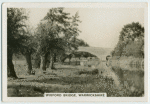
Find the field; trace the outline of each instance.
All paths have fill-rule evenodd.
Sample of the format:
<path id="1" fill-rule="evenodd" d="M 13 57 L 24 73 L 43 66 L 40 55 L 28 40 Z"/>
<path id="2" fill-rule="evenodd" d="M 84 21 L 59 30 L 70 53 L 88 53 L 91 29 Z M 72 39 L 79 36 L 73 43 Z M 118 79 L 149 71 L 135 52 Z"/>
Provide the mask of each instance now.
<path id="1" fill-rule="evenodd" d="M 143 96 L 144 92 L 144 83 L 140 83 L 144 81 L 143 77 L 143 73 L 142 72 L 128 71 L 118 71 L 122 69 L 117 69 L 114 74 L 114 69 L 105 66 L 106 62 L 104 61 L 100 63 L 96 66 L 95 64 L 97 61 L 97 59 L 91 60 L 93 61 L 88 62 L 88 65 L 84 65 L 84 66 L 79 65 L 79 60 L 77 61 L 74 59 L 69 66 L 67 59 L 66 62 L 62 64 L 60 63 L 55 63 L 55 70 L 47 69 L 47 70 L 46 74 L 27 75 L 27 71 L 25 61 L 14 61 L 15 66 L 15 70 L 19 79 L 14 79 L 8 78 L 8 96 L 11 97 L 42 97 L 44 93 L 107 93 L 108 98 L 109 97 L 119 97 L 140 96 L 138 97 Z M 119 76 L 121 72 L 122 72 L 122 75 L 123 76 Z M 34 70 L 39 70 L 40 73 L 40 69 L 36 69 Z M 93 64 L 96 67 L 92 67 Z"/>

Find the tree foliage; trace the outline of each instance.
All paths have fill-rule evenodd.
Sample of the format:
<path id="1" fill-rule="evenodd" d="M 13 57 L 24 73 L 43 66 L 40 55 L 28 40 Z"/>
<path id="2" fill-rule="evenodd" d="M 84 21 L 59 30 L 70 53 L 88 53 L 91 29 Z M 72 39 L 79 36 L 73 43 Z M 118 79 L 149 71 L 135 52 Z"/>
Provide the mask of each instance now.
<path id="1" fill-rule="evenodd" d="M 67 52 L 71 53 L 73 51 L 77 49 L 78 45 L 77 41 L 76 43 L 76 38 L 79 34 L 79 32 L 81 32 L 78 28 L 78 22 L 80 22 L 79 17 L 77 12 L 75 15 L 75 16 L 70 17 L 70 14 L 65 12 L 64 13 L 64 8 L 53 8 L 49 10 L 49 11 L 46 15 L 42 20 L 39 25 L 38 25 L 36 34 L 38 42 L 38 45 L 37 52 L 46 57 L 45 54 L 49 53 L 50 55 L 50 62 L 53 62 L 53 58 L 51 57 L 56 57 L 56 54 L 54 55 L 55 52 L 59 50 L 63 51 L 64 53 Z M 43 58 L 41 59 L 45 60 L 47 59 Z M 59 35 L 63 35 L 62 37 Z M 41 62 L 45 62 L 47 61 L 43 61 Z"/>
<path id="2" fill-rule="evenodd" d="M 25 22 L 26 19 L 27 21 L 27 17 L 24 12 L 24 9 L 12 8 L 8 8 L 7 11 L 7 62 L 8 76 L 13 77 L 17 78 L 15 77 L 17 77 L 15 72 L 14 67 L 12 60 L 12 57 L 14 53 L 17 53 L 21 51 L 23 47 L 22 47 L 25 42 L 26 38 L 27 37 L 23 35 L 24 33 L 24 28 L 26 27 Z"/>
<path id="3" fill-rule="evenodd" d="M 73 16 L 70 16 L 70 13 L 66 13 L 63 8 L 51 8 L 45 16 L 40 22 L 35 30 L 31 28 L 25 23 L 28 18 L 25 12 L 25 9 L 12 8 L 8 8 L 7 11 L 7 23 L 8 23 L 7 27 L 7 31 L 8 37 L 7 35 L 8 41 L 7 39 L 8 57 L 8 67 L 11 74 L 11 76 L 16 77 L 16 76 L 13 64 L 12 59 L 13 54 L 20 53 L 25 56 L 27 63 L 29 73 L 30 73 L 32 69 L 32 65 L 31 61 L 33 56 L 36 61 L 34 62 L 37 63 L 39 69 L 39 65 L 40 61 L 42 63 L 40 64 L 42 69 L 45 70 L 47 61 L 47 59 L 49 59 L 52 67 L 55 60 L 56 62 L 56 58 L 61 56 L 59 54 L 63 55 L 64 54 L 70 54 L 75 51 L 74 50 L 78 49 L 78 46 L 89 46 L 87 43 L 82 40 L 77 38 L 78 37 L 80 32 L 81 32 L 78 28 L 80 22 L 78 12 Z"/>
<path id="4" fill-rule="evenodd" d="M 25 23 L 26 19 L 27 21 L 27 17 L 24 13 L 24 10 L 23 9 L 13 8 L 8 8 L 7 11 L 7 25 L 8 23 L 7 28 L 7 41 L 8 39 L 7 43 L 8 51 L 11 52 L 15 53 L 19 51 L 20 51 L 21 47 L 22 49 L 22 44 L 25 42 L 26 36 L 23 35 L 25 31 L 24 30 L 26 26 Z"/>
<path id="5" fill-rule="evenodd" d="M 122 32 L 121 30 L 119 40 L 115 48 L 112 52 L 112 56 L 118 58 L 122 56 L 127 56 L 127 57 L 131 56 L 136 57 L 144 57 L 144 47 L 143 49 L 144 45 L 144 27 L 140 26 L 142 25 L 137 22 L 135 24 L 133 21 L 133 23 L 125 25 L 122 29 Z"/>
<path id="6" fill-rule="evenodd" d="M 85 41 L 81 39 L 77 39 L 76 41 L 78 46 L 85 47 L 89 47 L 89 46 Z"/>
<path id="7" fill-rule="evenodd" d="M 38 26 L 37 28 L 37 32 L 38 42 L 39 50 L 42 54 L 43 53 L 49 52 L 50 49 L 55 49 L 53 48 L 61 49 L 65 48 L 60 46 L 60 45 L 65 46 L 67 42 L 61 39 L 60 38 L 59 34 L 61 34 L 65 28 L 66 27 L 69 25 L 69 21 L 66 20 L 71 19 L 67 16 L 70 14 L 63 12 L 63 8 L 53 8 L 51 9 L 50 9 L 46 16 L 44 18 Z"/>
<path id="8" fill-rule="evenodd" d="M 131 24 L 128 24 L 123 27 L 121 32 L 120 33 L 120 40 L 122 41 L 133 40 L 134 42 L 134 39 L 140 36 L 143 36 L 144 38 L 144 26 L 143 28 L 139 22 L 134 23 L 136 22 L 132 22 Z"/>

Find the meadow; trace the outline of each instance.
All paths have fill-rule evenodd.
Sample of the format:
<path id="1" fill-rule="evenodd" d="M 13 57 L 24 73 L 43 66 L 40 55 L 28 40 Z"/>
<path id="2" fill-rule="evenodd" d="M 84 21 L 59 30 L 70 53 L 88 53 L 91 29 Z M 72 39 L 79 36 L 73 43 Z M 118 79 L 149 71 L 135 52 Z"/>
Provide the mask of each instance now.
<path id="1" fill-rule="evenodd" d="M 55 70 L 47 69 L 47 78 L 44 74 L 40 75 L 28 75 L 26 66 L 25 61 L 14 61 L 15 68 L 17 75 L 20 78 L 15 80 L 8 78 L 8 96 L 11 97 L 41 97 L 46 93 L 107 93 L 108 98 L 109 97 L 135 97 L 135 96 L 139 97 L 144 95 L 144 83 L 143 79 L 144 73 L 140 71 L 132 71 L 128 70 L 124 71 L 121 71 L 121 69 L 111 69 L 115 71 L 115 72 L 107 70 L 108 69 L 104 67 L 106 62 L 104 61 L 98 66 L 93 68 L 90 66 L 93 64 L 95 64 L 97 60 L 89 62 L 88 61 L 88 65 L 81 66 L 79 60 L 77 61 L 73 60 L 70 64 L 66 61 L 65 63 L 55 63 Z M 120 84 L 118 85 L 116 84 L 116 80 Z M 117 79 L 114 77 L 117 76 Z M 39 69 L 34 69 L 37 70 Z M 119 73 L 121 72 L 122 74 Z"/>

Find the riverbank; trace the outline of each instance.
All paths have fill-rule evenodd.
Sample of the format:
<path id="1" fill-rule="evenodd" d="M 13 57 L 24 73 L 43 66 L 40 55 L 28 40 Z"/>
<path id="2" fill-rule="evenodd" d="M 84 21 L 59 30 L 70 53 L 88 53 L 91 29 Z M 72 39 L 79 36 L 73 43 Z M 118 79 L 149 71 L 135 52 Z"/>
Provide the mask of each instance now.
<path id="1" fill-rule="evenodd" d="M 143 96 L 144 92 L 144 90 L 138 86 L 141 86 L 135 83 L 134 86 L 132 81 L 136 81 L 135 80 L 133 76 L 138 74 L 128 72 L 126 77 L 122 77 L 125 79 L 120 79 L 116 73 L 118 71 L 116 68 L 116 72 L 112 67 L 107 67 L 105 62 L 101 62 L 96 68 L 99 68 L 97 69 L 91 69 L 93 68 L 88 66 L 72 65 L 56 63 L 55 64 L 55 68 L 57 69 L 53 70 L 47 69 L 49 74 L 36 76 L 37 75 L 27 75 L 25 65 L 23 65 L 23 61 L 20 65 L 20 63 L 15 65 L 16 74 L 20 77 L 18 78 L 20 79 L 8 80 L 8 96 L 18 97 L 21 96 L 27 97 L 32 96 L 41 96 L 41 97 L 46 93 L 107 93 L 108 98 L 109 97 L 133 97 L 137 96 L 138 97 Z M 142 77 L 139 77 L 135 76 L 136 79 L 140 81 L 144 79 L 139 79 Z M 128 76 L 130 80 L 126 80 L 127 78 Z M 141 83 L 143 88 L 144 84 Z"/>
<path id="2" fill-rule="evenodd" d="M 120 57 L 119 59 L 111 58 L 109 61 L 109 66 L 111 66 L 112 70 L 115 72 L 119 79 L 119 80 L 123 86 L 127 87 L 128 89 L 130 86 L 131 90 L 135 91 L 133 90 L 138 90 L 142 92 L 144 92 L 144 59 L 142 58 L 125 57 Z"/>

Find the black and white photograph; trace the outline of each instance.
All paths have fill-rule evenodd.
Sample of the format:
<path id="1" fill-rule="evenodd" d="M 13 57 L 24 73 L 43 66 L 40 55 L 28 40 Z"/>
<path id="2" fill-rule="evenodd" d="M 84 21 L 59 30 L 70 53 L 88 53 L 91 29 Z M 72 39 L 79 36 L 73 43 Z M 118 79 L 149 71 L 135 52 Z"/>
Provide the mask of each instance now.
<path id="1" fill-rule="evenodd" d="M 4 17 L 2 21 L 3 32 L 2 36 L 3 44 L 2 43 L 3 51 L 2 69 L 3 81 L 3 95 L 4 101 L 15 101 L 28 98 L 33 98 L 35 101 L 43 98 L 47 101 L 60 101 L 58 99 L 68 99 L 65 101 L 80 101 L 79 99 L 87 101 L 106 101 L 113 98 L 117 99 L 126 98 L 126 101 L 147 101 L 148 91 L 147 85 L 148 81 L 147 48 L 148 50 L 146 41 L 148 41 L 147 26 L 147 3 L 42 3 L 5 3 L 1 6 L 3 7 L 2 16 Z"/>

